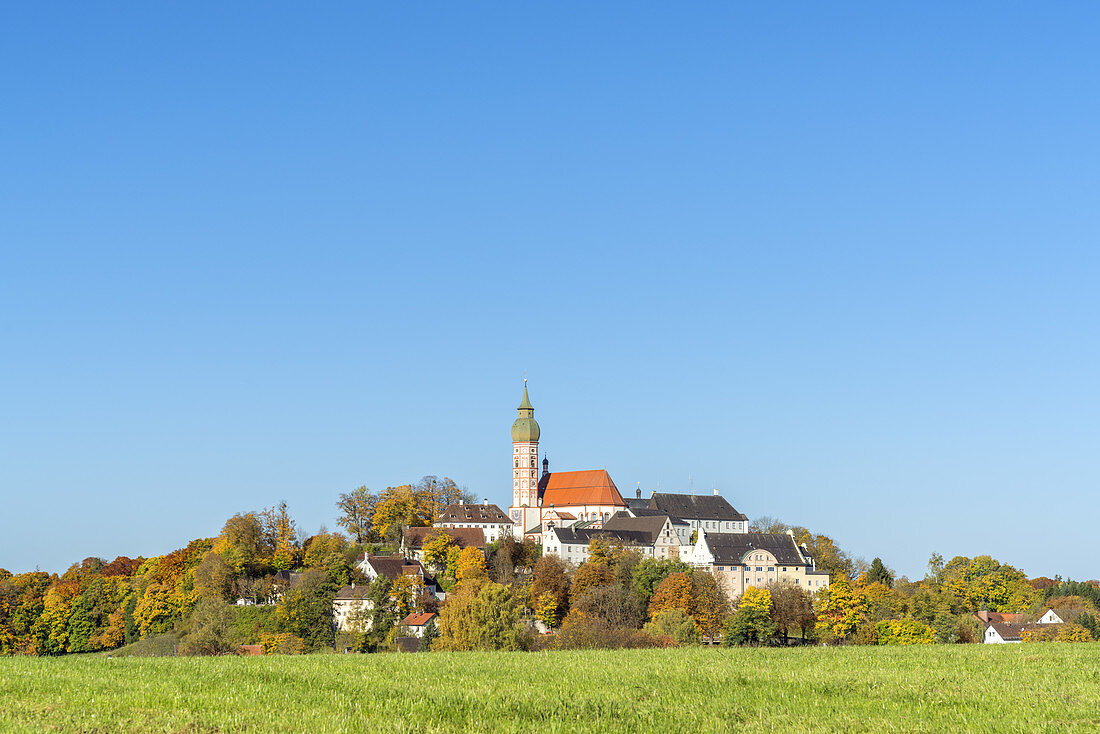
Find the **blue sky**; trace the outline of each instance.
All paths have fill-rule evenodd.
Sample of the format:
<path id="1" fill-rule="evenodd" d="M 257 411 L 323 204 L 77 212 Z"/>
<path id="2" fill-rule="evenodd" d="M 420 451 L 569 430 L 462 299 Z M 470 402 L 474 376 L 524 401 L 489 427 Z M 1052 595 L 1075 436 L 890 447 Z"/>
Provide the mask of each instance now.
<path id="1" fill-rule="evenodd" d="M 336 494 L 362 484 L 377 489 L 443 473 L 505 507 L 510 499 L 509 434 L 525 372 L 553 469 L 608 468 L 621 490 L 720 491 L 745 514 L 775 516 L 832 535 L 847 550 L 919 577 L 929 554 L 991 554 L 1034 574 L 1099 577 L 1092 553 L 1098 489 L 1100 166 L 1095 6 L 999 4 L 496 4 L 55 4 L 12 4 L 0 11 L 0 485 L 0 568 L 60 570 L 87 556 L 156 555 L 217 532 L 228 515 L 285 501 L 306 531 L 333 525 Z"/>

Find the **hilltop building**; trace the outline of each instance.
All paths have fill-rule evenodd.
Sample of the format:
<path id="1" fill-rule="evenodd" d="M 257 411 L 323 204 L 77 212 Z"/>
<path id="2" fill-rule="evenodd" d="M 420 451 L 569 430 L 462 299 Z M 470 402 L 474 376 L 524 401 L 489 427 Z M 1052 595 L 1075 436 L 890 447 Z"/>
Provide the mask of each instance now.
<path id="1" fill-rule="evenodd" d="M 521 538 L 525 533 L 545 526 L 547 522 L 554 522 L 560 527 L 562 523 L 586 522 L 591 527 L 599 527 L 627 505 L 607 471 L 602 469 L 582 471 L 550 472 L 548 459 L 543 458 L 541 477 L 538 472 L 539 461 L 538 448 L 540 428 L 534 417 L 534 409 L 530 402 L 525 379 L 522 401 L 517 410 L 518 415 L 511 429 L 513 452 L 513 501 L 507 512 L 513 523 L 515 537 Z"/>

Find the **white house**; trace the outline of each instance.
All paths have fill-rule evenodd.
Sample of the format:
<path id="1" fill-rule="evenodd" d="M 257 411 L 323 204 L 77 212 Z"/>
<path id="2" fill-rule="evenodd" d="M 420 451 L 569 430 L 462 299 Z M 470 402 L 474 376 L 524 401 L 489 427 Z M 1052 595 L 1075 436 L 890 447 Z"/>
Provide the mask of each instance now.
<path id="1" fill-rule="evenodd" d="M 513 520 L 495 504 L 489 504 L 486 500 L 485 504 L 466 504 L 462 502 L 448 506 L 433 525 L 437 528 L 472 528 L 479 529 L 483 532 L 486 542 L 491 543 L 513 534 Z"/>
<path id="2" fill-rule="evenodd" d="M 417 637 L 422 637 L 429 626 L 433 623 L 437 616 L 434 612 L 422 612 L 409 614 L 401 623 L 408 628 L 410 634 Z"/>

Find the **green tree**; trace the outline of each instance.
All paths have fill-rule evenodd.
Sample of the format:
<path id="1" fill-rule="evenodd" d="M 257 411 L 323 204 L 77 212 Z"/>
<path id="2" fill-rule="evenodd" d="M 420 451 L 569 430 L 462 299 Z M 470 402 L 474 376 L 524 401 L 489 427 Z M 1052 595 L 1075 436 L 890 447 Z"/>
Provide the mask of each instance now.
<path id="1" fill-rule="evenodd" d="M 691 573 L 691 566 L 677 559 L 665 559 L 643 558 L 634 569 L 631 582 L 631 589 L 642 598 L 647 605 L 655 589 L 664 579 L 675 573 Z"/>
<path id="2" fill-rule="evenodd" d="M 879 583 L 888 588 L 893 588 L 894 582 L 894 575 L 884 564 L 880 558 L 876 557 L 873 560 L 869 569 L 865 575 L 866 583 Z"/>
<path id="3" fill-rule="evenodd" d="M 302 639 L 309 650 L 316 650 L 334 646 L 334 635 L 332 623 L 334 597 L 338 589 L 325 573 L 317 570 L 310 570 L 302 573 L 301 577 L 285 593 L 276 606 L 276 615 L 285 630 Z"/>
<path id="4" fill-rule="evenodd" d="M 220 597 L 212 596 L 201 599 L 187 623 L 189 630 L 180 641 L 180 652 L 186 655 L 216 655 L 232 651 L 237 648 L 232 639 L 233 608 Z"/>
<path id="5" fill-rule="evenodd" d="M 514 650 L 519 648 L 519 623 L 520 607 L 510 588 L 493 582 L 486 582 L 479 587 L 465 585 L 448 595 L 448 599 L 439 615 L 440 638 L 436 647 L 443 650 L 459 651 L 472 650 Z"/>
<path id="6" fill-rule="evenodd" d="M 728 645 L 767 642 L 775 636 L 777 628 L 771 617 L 771 595 L 767 589 L 760 589 L 750 586 L 743 593 L 737 605 L 737 609 L 730 618 L 725 628 L 724 644 Z"/>

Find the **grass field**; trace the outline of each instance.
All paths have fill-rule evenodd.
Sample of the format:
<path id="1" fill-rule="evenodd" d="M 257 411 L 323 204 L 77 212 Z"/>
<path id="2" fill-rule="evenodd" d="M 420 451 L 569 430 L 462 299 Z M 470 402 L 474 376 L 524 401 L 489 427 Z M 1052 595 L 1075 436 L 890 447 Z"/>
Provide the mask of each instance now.
<path id="1" fill-rule="evenodd" d="M 815 731 L 1026 732 L 1100 729 L 1100 644 L 1039 644 L 1035 645 L 768 649 L 685 648 L 666 650 L 273 657 L 241 658 L 0 658 L 0 731 L 162 732 L 268 731 L 333 732 L 644 732 Z"/>

